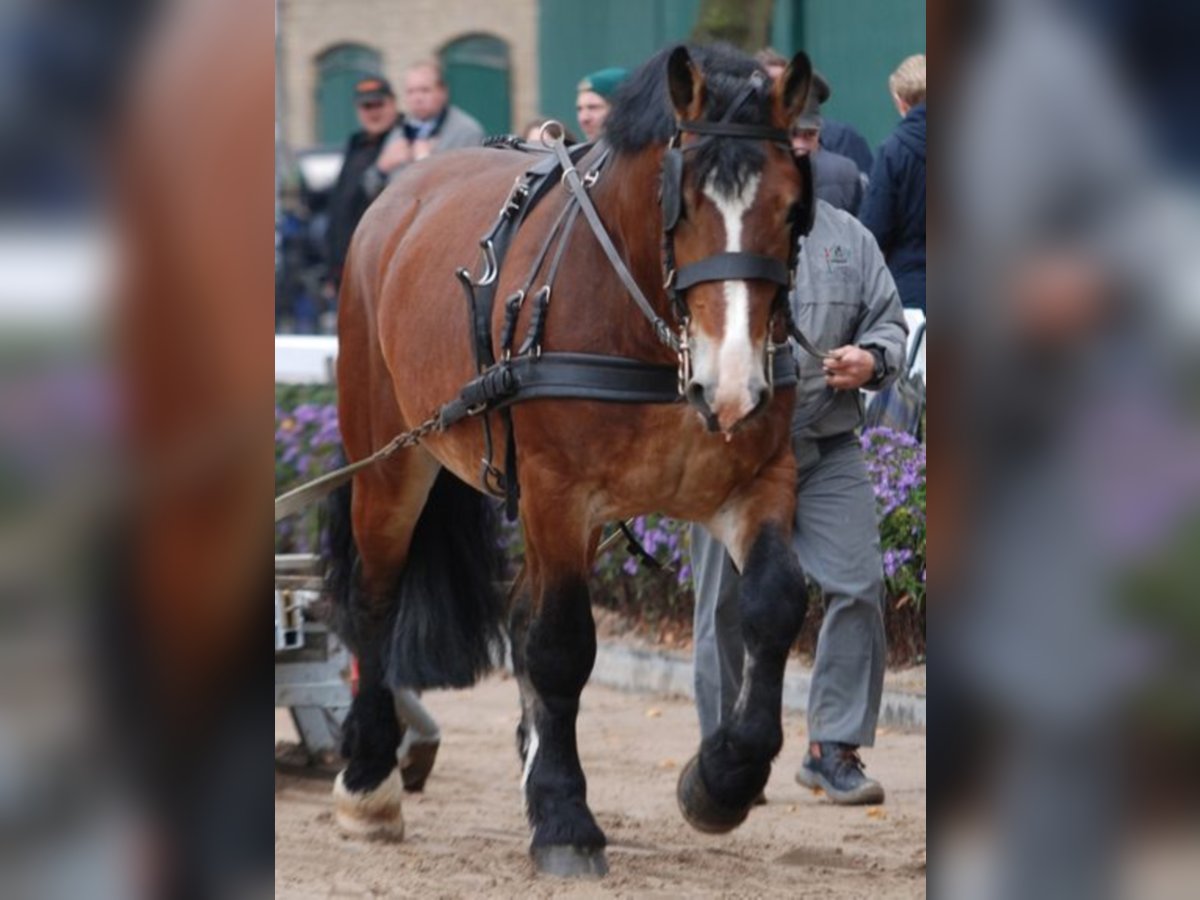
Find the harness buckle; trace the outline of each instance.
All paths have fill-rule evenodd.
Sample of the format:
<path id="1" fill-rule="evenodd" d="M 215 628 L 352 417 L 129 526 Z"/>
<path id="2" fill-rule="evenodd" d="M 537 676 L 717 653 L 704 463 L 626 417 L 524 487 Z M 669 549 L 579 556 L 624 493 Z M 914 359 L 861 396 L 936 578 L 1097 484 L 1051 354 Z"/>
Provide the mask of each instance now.
<path id="1" fill-rule="evenodd" d="M 691 362 L 690 347 L 688 340 L 688 331 L 689 319 L 685 316 L 681 322 L 678 341 L 679 347 L 677 354 L 678 366 L 677 387 L 679 396 L 685 396 L 687 387 L 691 380 L 692 368 Z"/>
<path id="2" fill-rule="evenodd" d="M 674 284 L 676 277 L 676 269 L 672 267 L 667 272 L 663 285 L 664 290 L 671 290 Z"/>
<path id="3" fill-rule="evenodd" d="M 582 184 L 585 190 L 590 190 L 599 178 L 600 173 L 600 169 L 591 169 L 586 174 L 582 180 Z"/>
<path id="4" fill-rule="evenodd" d="M 525 175 L 520 175 L 516 177 L 503 207 L 502 214 L 509 218 L 519 211 L 530 192 L 529 181 Z"/>

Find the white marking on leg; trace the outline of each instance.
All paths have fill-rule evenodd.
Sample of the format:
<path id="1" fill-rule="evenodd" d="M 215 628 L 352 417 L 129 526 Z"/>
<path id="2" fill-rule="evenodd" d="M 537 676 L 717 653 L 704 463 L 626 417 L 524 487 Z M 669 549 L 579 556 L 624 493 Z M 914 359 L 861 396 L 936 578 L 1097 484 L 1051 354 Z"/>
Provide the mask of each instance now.
<path id="1" fill-rule="evenodd" d="M 738 571 L 743 572 L 745 561 L 742 549 L 744 545 L 743 534 L 745 523 L 742 512 L 735 508 L 724 508 L 712 517 L 707 523 L 707 527 L 711 534 L 724 545 Z"/>
<path id="2" fill-rule="evenodd" d="M 749 699 L 757 661 L 754 653 L 751 648 L 747 647 L 744 652 L 741 684 L 738 695 L 731 713 L 731 718 L 739 718 L 744 715 Z"/>
<path id="3" fill-rule="evenodd" d="M 365 792 L 352 792 L 344 784 L 345 769 L 339 773 L 335 781 L 333 791 L 335 821 L 347 833 L 364 836 L 382 836 L 401 841 L 405 832 L 402 811 L 403 786 L 398 770 L 393 768 L 382 782 L 372 790 Z"/>
<path id="4" fill-rule="evenodd" d="M 527 785 L 539 746 L 539 738 L 531 717 L 530 716 L 529 732 L 521 783 L 523 803 L 526 814 L 528 814 L 528 802 Z"/>
<path id="5" fill-rule="evenodd" d="M 730 413 L 730 425 L 753 407 L 751 384 L 757 374 L 759 354 L 753 349 L 750 334 L 749 291 L 745 280 L 728 280 L 723 283 L 725 299 L 724 333 L 717 354 L 717 383 L 714 411 L 727 406 L 739 414 Z M 711 178 L 705 186 L 704 193 L 720 211 L 724 223 L 727 252 L 741 252 L 742 245 L 743 218 L 755 199 L 760 180 L 759 175 L 753 175 L 738 194 L 732 195 L 717 190 Z"/>

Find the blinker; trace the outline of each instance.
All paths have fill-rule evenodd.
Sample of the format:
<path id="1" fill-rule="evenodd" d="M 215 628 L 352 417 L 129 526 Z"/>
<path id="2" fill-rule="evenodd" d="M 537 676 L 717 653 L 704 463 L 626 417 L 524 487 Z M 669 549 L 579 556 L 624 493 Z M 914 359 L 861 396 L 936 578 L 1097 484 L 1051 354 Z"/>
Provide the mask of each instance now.
<path id="1" fill-rule="evenodd" d="M 675 147 L 670 147 L 665 151 L 662 163 L 660 194 L 663 230 L 668 233 L 675 228 L 681 215 L 682 205 L 682 195 L 683 156 L 681 150 Z"/>

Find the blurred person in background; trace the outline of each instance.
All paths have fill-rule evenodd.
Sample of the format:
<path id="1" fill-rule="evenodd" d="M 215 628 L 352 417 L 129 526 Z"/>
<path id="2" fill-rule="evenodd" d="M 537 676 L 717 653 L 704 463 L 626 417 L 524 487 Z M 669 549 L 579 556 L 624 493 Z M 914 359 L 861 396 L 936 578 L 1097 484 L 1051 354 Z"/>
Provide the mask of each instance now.
<path id="1" fill-rule="evenodd" d="M 860 212 L 860 219 L 876 237 L 898 287 L 905 307 L 926 311 L 926 59 L 923 54 L 906 58 L 889 78 L 889 89 L 902 121 L 881 146 Z"/>
<path id="2" fill-rule="evenodd" d="M 869 144 L 859 131 L 850 124 L 824 116 L 820 137 L 821 147 L 847 157 L 854 161 L 864 179 L 873 169 L 873 156 Z M 767 47 L 755 54 L 755 58 L 773 80 L 778 78 L 786 68 L 788 61 L 772 47 Z M 828 101 L 830 94 L 829 85 L 823 78 L 814 83 L 817 89 L 817 102 L 822 105 Z"/>
<path id="3" fill-rule="evenodd" d="M 600 136 L 611 107 L 611 101 L 618 87 L 628 75 L 627 69 L 612 67 L 594 72 L 584 77 L 577 86 L 576 110 L 578 123 L 586 141 L 593 142 Z"/>
<path id="4" fill-rule="evenodd" d="M 863 196 L 863 185 L 858 168 L 853 160 L 820 146 L 823 118 L 820 112 L 821 98 L 828 98 L 832 92 L 828 82 L 818 73 L 814 73 L 814 91 L 810 93 L 806 107 L 793 123 L 790 130 L 792 150 L 797 157 L 809 155 L 812 165 L 815 191 L 818 198 L 853 215 L 857 215 Z"/>
<path id="5" fill-rule="evenodd" d="M 408 67 L 404 82 L 404 114 L 398 126 L 389 135 L 375 167 L 381 177 L 375 180 L 376 191 L 381 190 L 386 180 L 392 178 L 409 163 L 421 160 L 435 153 L 466 147 L 481 146 L 486 134 L 481 124 L 467 113 L 450 103 L 450 96 L 441 65 L 434 60 L 425 60 Z"/>
<path id="6" fill-rule="evenodd" d="M 823 791 L 835 804 L 882 804 L 883 785 L 865 775 L 858 748 L 873 745 L 881 701 L 886 649 L 883 614 L 884 576 L 875 498 L 856 431 L 864 420 L 860 388 L 878 390 L 893 382 L 904 364 L 907 329 L 897 291 L 873 237 L 854 217 L 819 199 L 812 232 L 803 239 L 790 298 L 797 327 L 819 347 L 830 348 L 821 362 L 796 350 L 800 374 L 791 438 L 797 465 L 796 506 L 792 547 L 804 572 L 822 591 L 827 602 L 817 645 L 808 706 L 808 751 L 795 776 L 800 784 Z M 694 650 L 695 695 L 703 739 L 712 735 L 731 712 L 742 686 L 744 647 L 739 607 L 739 577 L 725 548 L 700 525 L 691 526 L 691 561 L 695 575 Z"/>
<path id="7" fill-rule="evenodd" d="M 351 135 L 347 144 L 340 173 L 329 198 L 328 240 L 329 250 L 330 278 L 335 290 L 339 283 L 351 237 L 361 217 L 378 192 L 381 181 L 375 174 L 385 140 L 399 122 L 399 113 L 392 86 L 380 75 L 359 80 L 354 89 L 354 102 L 360 129 Z"/>
<path id="8" fill-rule="evenodd" d="M 362 128 L 349 139 L 342 169 L 330 199 L 329 237 L 331 272 L 334 285 L 339 284 L 351 236 L 366 209 L 387 183 L 408 165 L 441 151 L 482 145 L 484 131 L 479 122 L 449 102 L 449 94 L 440 65 L 432 61 L 423 61 L 410 66 L 405 75 L 404 88 L 405 112 L 400 114 L 391 85 L 380 76 L 361 80 L 355 88 L 355 105 Z"/>
<path id="9" fill-rule="evenodd" d="M 308 276 L 315 268 L 319 271 L 325 270 L 313 256 L 313 248 L 309 238 L 309 226 L 298 191 L 290 186 L 283 191 L 279 218 L 276 227 L 279 260 L 276 269 L 276 290 L 275 323 L 276 332 L 314 333 L 318 326 L 318 310 L 319 281 L 314 285 Z"/>
<path id="10" fill-rule="evenodd" d="M 942 199 L 948 293 L 946 350 L 961 364 L 944 402 L 959 415 L 945 434 L 941 520 L 937 568 L 950 594 L 939 618 L 940 735 L 930 731 L 930 771 L 953 783 L 930 793 L 942 805 L 952 796 L 960 819 L 942 827 L 939 869 L 949 895 L 1057 899 L 1194 895 L 1200 880 L 1195 826 L 1197 735 L 1196 524 L 1200 519 L 1200 432 L 1195 422 L 1200 226 L 1193 185 L 1165 166 L 1154 138 L 1178 139 L 1196 123 L 1174 100 L 1196 95 L 1196 11 L 1194 3 L 976 3 L 963 39 L 948 41 L 962 63 L 949 80 Z"/>

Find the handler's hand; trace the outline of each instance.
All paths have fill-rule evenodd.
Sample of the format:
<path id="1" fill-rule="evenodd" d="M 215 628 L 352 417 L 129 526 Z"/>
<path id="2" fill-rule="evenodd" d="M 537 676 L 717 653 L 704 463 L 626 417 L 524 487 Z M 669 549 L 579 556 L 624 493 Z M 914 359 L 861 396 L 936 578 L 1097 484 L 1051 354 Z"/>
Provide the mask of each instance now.
<path id="1" fill-rule="evenodd" d="M 388 144 L 381 152 L 376 162 L 377 167 L 386 174 L 404 164 L 413 161 L 414 156 L 412 147 L 407 139 L 399 138 Z"/>
<path id="2" fill-rule="evenodd" d="M 850 344 L 830 351 L 823 360 L 823 367 L 828 386 L 835 389 L 849 390 L 859 388 L 871 380 L 874 374 L 875 357 L 868 351 Z"/>

